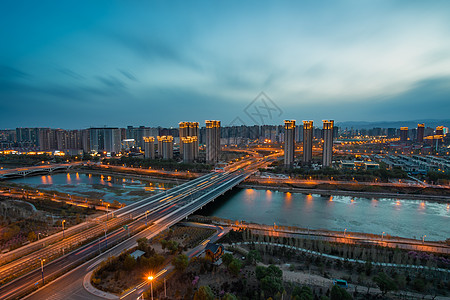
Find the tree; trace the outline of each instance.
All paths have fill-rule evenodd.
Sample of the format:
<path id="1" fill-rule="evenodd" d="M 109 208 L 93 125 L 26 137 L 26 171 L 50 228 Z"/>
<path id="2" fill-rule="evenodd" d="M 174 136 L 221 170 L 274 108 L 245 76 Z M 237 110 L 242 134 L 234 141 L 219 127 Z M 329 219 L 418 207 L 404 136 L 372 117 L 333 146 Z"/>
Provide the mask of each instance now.
<path id="1" fill-rule="evenodd" d="M 228 270 L 235 276 L 237 276 L 241 270 L 242 264 L 239 260 L 235 259 L 233 259 L 231 263 L 228 266 Z"/>
<path id="2" fill-rule="evenodd" d="M 170 254 L 175 254 L 175 253 L 178 249 L 178 242 L 171 240 L 166 243 L 166 248 L 172 253 Z"/>
<path id="3" fill-rule="evenodd" d="M 247 253 L 246 258 L 247 263 L 255 265 L 259 261 L 261 261 L 261 256 L 259 252 L 260 251 L 255 250 L 251 250 Z"/>
<path id="4" fill-rule="evenodd" d="M 194 300 L 214 300 L 214 295 L 210 287 L 208 286 L 201 286 L 194 295 Z"/>
<path id="5" fill-rule="evenodd" d="M 160 239 L 160 241 L 159 241 L 163 250 L 165 249 L 167 245 L 167 241 L 164 239 Z"/>
<path id="6" fill-rule="evenodd" d="M 261 288 L 261 289 L 267 293 L 268 294 L 273 295 L 277 293 L 277 292 L 281 292 L 283 291 L 283 287 L 281 278 L 276 277 L 272 276 L 267 276 L 260 280 Z"/>
<path id="7" fill-rule="evenodd" d="M 387 292 L 388 292 L 392 290 L 397 290 L 397 286 L 394 280 L 384 272 L 379 272 L 373 279 L 373 280 L 378 286 L 382 292 L 383 297 Z"/>
<path id="8" fill-rule="evenodd" d="M 295 299 L 304 300 L 312 300 L 313 298 L 313 294 L 310 288 L 306 286 L 304 286 L 300 288 L 300 286 L 296 286 L 293 291 L 292 294 L 295 298 Z"/>
<path id="9" fill-rule="evenodd" d="M 36 238 L 36 234 L 32 231 L 30 231 L 28 235 L 28 239 L 30 242 L 35 241 L 37 237 Z"/>
<path id="10" fill-rule="evenodd" d="M 271 295 L 275 294 L 283 291 L 282 278 L 282 270 L 277 267 L 271 264 L 269 267 L 256 266 L 256 278 L 260 281 L 261 289 Z"/>
<path id="11" fill-rule="evenodd" d="M 336 285 L 334 285 L 331 290 L 330 297 L 331 300 L 351 300 L 352 298 L 352 296 L 344 289 Z"/>
<path id="12" fill-rule="evenodd" d="M 135 258 L 128 254 L 125 257 L 123 264 L 123 266 L 124 270 L 129 271 L 131 271 L 134 267 L 136 265 L 136 261 Z"/>
<path id="13" fill-rule="evenodd" d="M 226 254 L 223 254 L 222 259 L 223 263 L 228 267 L 229 265 L 233 260 L 234 259 L 232 254 L 228 253 L 224 253 Z"/>
<path id="14" fill-rule="evenodd" d="M 187 267 L 189 263 L 189 259 L 186 255 L 182 254 L 179 254 L 178 256 L 173 259 L 172 263 L 177 271 L 179 271 L 183 272 Z"/>
<path id="15" fill-rule="evenodd" d="M 222 299 L 225 300 L 238 300 L 238 299 L 235 295 L 230 293 L 226 293 L 223 297 Z"/>

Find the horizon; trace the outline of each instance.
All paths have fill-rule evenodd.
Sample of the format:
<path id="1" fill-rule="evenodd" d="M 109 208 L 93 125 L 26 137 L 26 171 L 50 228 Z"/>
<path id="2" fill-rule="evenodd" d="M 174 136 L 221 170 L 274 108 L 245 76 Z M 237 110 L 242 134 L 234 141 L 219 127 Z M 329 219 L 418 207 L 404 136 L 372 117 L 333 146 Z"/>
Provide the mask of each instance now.
<path id="1" fill-rule="evenodd" d="M 398 126 L 407 126 L 400 124 L 415 123 L 425 123 L 425 127 L 429 127 L 432 128 L 436 126 L 450 126 L 450 119 L 418 119 L 414 120 L 390 121 L 341 121 L 333 120 L 336 127 L 341 127 L 338 125 L 346 124 L 346 126 L 352 125 L 354 122 L 355 129 L 364 129 L 364 127 L 357 127 L 360 126 L 367 126 L 384 124 L 384 123 L 388 124 L 399 123 Z M 165 126 L 157 125 L 153 126 L 141 124 L 113 125 L 110 124 L 95 126 L 66 128 L 60 127 L 41 126 L 37 127 L 18 126 L 13 128 L 0 128 L 0 130 L 14 130 L 17 128 L 47 128 L 69 130 L 79 130 L 93 128 L 126 128 L 131 125 L 133 128 L 137 128 L 141 126 L 152 128 L 162 128 L 173 129 L 178 128 L 178 123 L 174 126 Z M 225 124 L 221 124 L 221 127 L 244 126 L 283 126 L 283 123 L 278 124 L 272 123 L 270 124 Z M 317 124 L 321 125 L 323 120 L 319 120 L 317 123 L 314 119 L 314 127 L 318 128 Z M 296 126 L 302 125 L 303 118 L 301 121 L 296 120 Z M 199 128 L 205 127 L 203 123 L 203 127 L 201 122 L 199 122 Z M 427 126 L 427 123 L 435 124 L 432 126 Z M 199 121 L 193 120 L 189 120 L 193 122 L 197 122 Z M 384 128 L 389 128 L 387 127 L 381 127 Z M 182 122 L 187 120 L 183 120 Z"/>

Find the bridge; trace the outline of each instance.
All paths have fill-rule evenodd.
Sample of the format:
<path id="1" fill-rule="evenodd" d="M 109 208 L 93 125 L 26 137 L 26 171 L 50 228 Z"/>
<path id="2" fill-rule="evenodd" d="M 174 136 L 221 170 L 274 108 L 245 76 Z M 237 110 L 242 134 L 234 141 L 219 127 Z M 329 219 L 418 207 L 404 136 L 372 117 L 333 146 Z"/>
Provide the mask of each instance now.
<path id="1" fill-rule="evenodd" d="M 0 170 L 0 180 L 4 180 L 14 178 L 21 177 L 25 177 L 29 175 L 44 174 L 59 170 L 67 170 L 73 167 L 81 164 L 80 161 L 79 163 L 57 164 L 53 164 L 37 166 L 30 167 L 24 168 L 8 169 Z"/>
<path id="2" fill-rule="evenodd" d="M 99 224 L 87 230 L 94 231 L 96 235 L 101 237 L 55 260 L 55 253 L 60 253 L 63 248 L 67 248 L 81 242 L 87 234 L 76 234 L 54 243 L 24 256 L 0 267 L 0 280 L 6 280 L 27 266 L 33 266 L 33 270 L 10 282 L 0 286 L 0 299 L 13 299 L 21 297 L 42 281 L 41 276 L 40 259 L 47 259 L 44 268 L 45 277 L 57 277 L 75 267 L 70 273 L 57 280 L 48 286 L 42 288 L 30 297 L 34 299 L 47 299 L 51 298 L 77 299 L 78 297 L 71 297 L 70 293 L 87 293 L 82 287 L 82 280 L 76 287 L 74 284 L 104 259 L 111 255 L 118 255 L 123 251 L 136 245 L 136 240 L 142 237 L 151 237 L 173 225 L 214 200 L 242 182 L 260 167 L 267 163 L 267 159 L 259 158 L 254 158 L 251 163 L 246 160 L 241 166 L 237 165 L 225 172 L 219 173 L 213 172 L 178 186 L 165 192 L 144 199 L 114 212 L 114 217 L 107 220 L 107 216 L 103 216 L 98 219 Z M 128 225 L 107 233 L 107 229 L 129 219 Z M 88 295 L 82 297 L 96 299 L 93 295 Z M 84 262 L 94 257 L 95 262 L 90 261 Z M 55 285 L 59 286 L 55 290 Z M 55 296 L 56 291 L 59 296 Z"/>

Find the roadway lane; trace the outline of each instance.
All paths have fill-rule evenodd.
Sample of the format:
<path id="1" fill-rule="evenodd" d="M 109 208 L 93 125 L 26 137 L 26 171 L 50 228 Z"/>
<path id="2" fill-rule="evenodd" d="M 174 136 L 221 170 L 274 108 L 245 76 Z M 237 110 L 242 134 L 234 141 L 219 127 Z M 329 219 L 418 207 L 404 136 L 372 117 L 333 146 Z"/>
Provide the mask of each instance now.
<path id="1" fill-rule="evenodd" d="M 83 279 L 86 274 L 94 269 L 97 264 L 111 255 L 119 255 L 122 251 L 136 246 L 136 240 L 142 237 L 151 237 L 173 225 L 193 211 L 207 204 L 208 202 L 227 191 L 230 187 L 239 184 L 246 174 L 233 174 L 223 173 L 216 175 L 212 182 L 198 186 L 196 185 L 191 194 L 190 193 L 180 199 L 175 203 L 169 201 L 170 207 L 164 206 L 148 215 L 148 220 L 152 220 L 156 223 L 136 235 L 92 260 L 80 266 L 70 273 L 56 280 L 28 297 L 27 299 L 90 299 L 95 298 L 81 287 Z M 139 220 L 140 223 L 145 222 L 145 216 Z M 145 208 L 140 211 L 143 212 Z"/>
<path id="2" fill-rule="evenodd" d="M 213 186 L 217 184 L 222 187 L 224 181 L 231 180 L 235 182 L 237 176 L 225 173 L 217 174 L 208 175 L 206 181 L 200 180 L 193 182 L 194 187 L 187 186 L 180 195 L 172 195 L 175 193 L 169 193 L 166 195 L 162 195 L 161 199 L 157 202 L 153 201 L 153 203 L 158 203 L 156 207 L 152 207 L 147 215 L 148 222 L 152 222 L 163 217 L 171 215 L 182 207 L 188 205 L 192 200 L 205 194 L 209 194 L 209 188 L 215 190 Z M 54 276 L 62 270 L 72 265 L 78 264 L 90 256 L 97 252 L 99 247 L 106 247 L 104 246 L 102 240 L 91 243 L 44 267 L 44 273 L 48 276 Z M 0 298 L 13 298 L 19 296 L 22 291 L 33 285 L 38 283 L 41 275 L 40 267 L 30 273 L 0 288 Z M 119 217 L 123 217 L 129 214 L 141 216 L 140 218 L 129 225 L 131 232 L 139 230 L 145 227 L 145 217 L 142 215 L 149 210 L 149 206 L 144 205 L 140 205 L 119 215 Z M 110 245 L 126 238 L 127 233 L 123 228 L 109 234 L 107 239 Z M 125 248 L 120 247 L 119 253 L 135 244 L 135 240 L 131 245 L 125 244 Z M 162 228 L 167 228 L 168 223 L 164 223 Z M 180 217 L 180 215 L 175 216 Z"/>
<path id="3" fill-rule="evenodd" d="M 189 189 L 194 184 L 200 183 L 200 184 L 208 182 L 215 174 L 208 174 L 203 178 L 199 178 L 190 182 L 192 184 L 184 184 L 173 189 L 168 193 L 162 193 L 149 197 L 113 212 L 118 217 L 105 221 L 109 216 L 101 216 L 95 220 L 99 225 L 92 227 L 92 224 L 84 224 L 90 228 L 81 232 L 73 231 L 68 231 L 65 239 L 62 241 L 62 233 L 56 233 L 53 240 L 57 241 L 53 244 L 49 245 L 52 240 L 45 241 L 46 247 L 40 247 L 33 251 L 35 248 L 28 254 L 24 250 L 24 256 L 0 267 L 0 280 L 5 280 L 9 277 L 16 275 L 22 271 L 33 267 L 38 267 L 40 263 L 39 259 L 42 258 L 49 262 L 57 257 L 63 255 L 63 252 L 85 241 L 99 236 L 107 229 L 115 227 L 126 223 L 130 220 L 146 211 L 150 211 L 162 205 L 160 201 L 168 197 L 172 197 Z"/>

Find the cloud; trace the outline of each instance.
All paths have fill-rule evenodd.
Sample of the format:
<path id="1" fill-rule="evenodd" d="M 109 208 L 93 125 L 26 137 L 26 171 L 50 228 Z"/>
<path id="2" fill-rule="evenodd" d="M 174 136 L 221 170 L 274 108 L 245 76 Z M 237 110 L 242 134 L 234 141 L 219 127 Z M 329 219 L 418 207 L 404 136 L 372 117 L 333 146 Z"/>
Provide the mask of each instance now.
<path id="1" fill-rule="evenodd" d="M 126 87 L 125 83 L 121 80 L 113 76 L 103 77 L 105 76 L 97 76 L 96 78 L 102 83 L 106 86 L 111 88 L 115 88 L 122 89 Z"/>
<path id="2" fill-rule="evenodd" d="M 16 68 L 10 66 L 4 65 L 0 65 L 0 79 L 5 80 L 11 80 L 25 78 L 29 78 L 32 76 L 31 75 L 20 70 Z"/>
<path id="3" fill-rule="evenodd" d="M 85 78 L 81 75 L 75 72 L 74 71 L 67 68 L 61 68 L 56 70 L 60 71 L 59 72 L 72 78 L 75 79 L 80 80 Z"/>
<path id="4" fill-rule="evenodd" d="M 136 77 L 130 72 L 122 70 L 119 70 L 120 73 L 124 76 L 130 80 L 137 82 L 138 81 Z"/>

